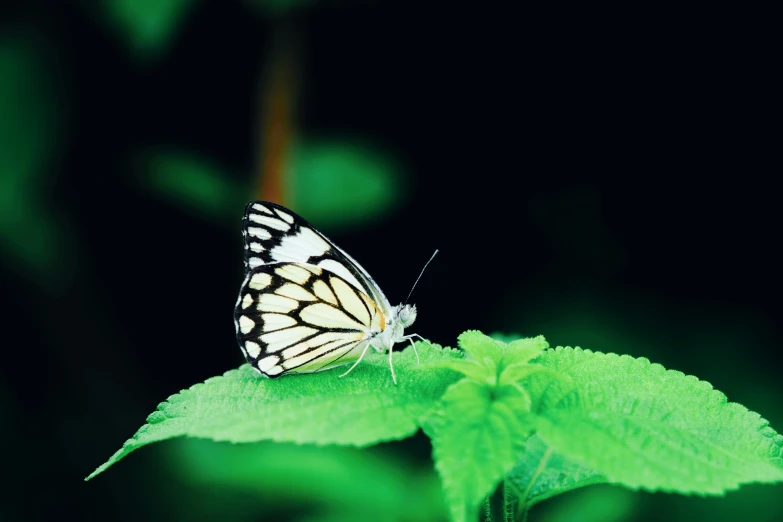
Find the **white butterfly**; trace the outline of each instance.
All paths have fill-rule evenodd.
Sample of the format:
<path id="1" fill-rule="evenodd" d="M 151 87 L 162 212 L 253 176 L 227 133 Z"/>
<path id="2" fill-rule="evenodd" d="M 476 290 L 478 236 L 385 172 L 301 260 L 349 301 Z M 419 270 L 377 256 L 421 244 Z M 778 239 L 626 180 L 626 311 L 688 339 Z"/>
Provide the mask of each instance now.
<path id="1" fill-rule="evenodd" d="M 245 277 L 235 306 L 234 319 L 238 343 L 249 364 L 264 376 L 273 378 L 289 373 L 312 373 L 347 364 L 354 363 L 341 377 L 350 372 L 362 359 L 371 345 L 379 352 L 388 351 L 392 378 L 396 382 L 392 361 L 392 349 L 395 343 L 411 341 L 419 334 L 404 335 L 404 329 L 415 321 L 417 313 L 414 305 L 402 304 L 393 307 L 370 275 L 346 253 L 321 234 L 302 218 L 285 208 L 270 202 L 257 201 L 246 204 L 243 222 Z"/>

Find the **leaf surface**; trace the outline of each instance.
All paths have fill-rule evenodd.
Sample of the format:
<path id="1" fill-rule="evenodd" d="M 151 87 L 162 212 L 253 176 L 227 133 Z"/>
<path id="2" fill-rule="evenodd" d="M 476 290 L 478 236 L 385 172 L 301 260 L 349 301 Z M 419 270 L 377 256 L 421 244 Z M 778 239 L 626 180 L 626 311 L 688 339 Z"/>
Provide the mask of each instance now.
<path id="1" fill-rule="evenodd" d="M 677 371 L 668 370 L 647 360 L 570 348 L 559 348 L 545 353 L 539 360 L 547 369 L 570 376 L 570 381 L 556 380 L 542 374 L 530 378 L 529 390 L 533 398 L 538 436 L 556 452 L 605 476 L 610 481 L 632 488 L 706 494 L 719 494 L 748 482 L 773 482 L 783 480 L 783 437 L 770 428 L 766 420 L 737 403 L 729 403 L 724 395 L 705 382 Z"/>
<path id="2" fill-rule="evenodd" d="M 148 417 L 147 422 L 108 461 L 93 472 L 88 479 L 100 473 L 136 449 L 150 443 L 181 436 L 207 438 L 219 441 L 244 442 L 267 440 L 302 443 L 364 446 L 378 442 L 399 439 L 412 435 L 446 388 L 455 380 L 455 374 L 447 370 L 416 372 L 416 358 L 410 348 L 402 352 L 395 352 L 394 362 L 399 385 L 392 384 L 387 357 L 381 354 L 368 355 L 363 362 L 344 378 L 340 379 L 338 370 L 312 374 L 288 376 L 273 380 L 262 378 L 248 364 L 171 396 Z M 417 347 L 423 364 L 453 356 L 454 350 L 419 343 Z"/>

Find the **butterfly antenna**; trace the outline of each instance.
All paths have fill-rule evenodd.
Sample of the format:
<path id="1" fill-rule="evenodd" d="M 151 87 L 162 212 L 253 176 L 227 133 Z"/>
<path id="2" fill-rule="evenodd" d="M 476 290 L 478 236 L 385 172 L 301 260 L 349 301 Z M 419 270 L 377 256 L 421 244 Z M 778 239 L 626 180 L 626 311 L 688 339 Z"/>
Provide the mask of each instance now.
<path id="1" fill-rule="evenodd" d="M 437 254 L 439 250 L 437 248 L 431 257 L 427 262 L 423 268 L 421 272 L 415 282 L 405 301 L 406 304 L 417 284 L 427 267 Z"/>

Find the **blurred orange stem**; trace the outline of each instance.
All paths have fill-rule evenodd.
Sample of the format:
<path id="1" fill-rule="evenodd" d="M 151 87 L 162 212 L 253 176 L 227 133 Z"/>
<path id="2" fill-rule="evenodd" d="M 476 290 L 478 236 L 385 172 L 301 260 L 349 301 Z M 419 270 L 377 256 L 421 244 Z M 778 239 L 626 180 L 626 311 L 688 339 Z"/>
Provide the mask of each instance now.
<path id="1" fill-rule="evenodd" d="M 290 204 L 284 177 L 287 173 L 289 152 L 294 131 L 294 113 L 297 90 L 296 47 L 293 42 L 293 32 L 290 27 L 283 25 L 277 28 L 274 36 L 268 70 L 263 77 L 262 94 L 259 119 L 261 123 L 259 136 L 260 140 L 259 149 L 261 153 L 257 174 L 258 184 L 256 193 L 259 199 L 272 201 L 285 205 Z"/>

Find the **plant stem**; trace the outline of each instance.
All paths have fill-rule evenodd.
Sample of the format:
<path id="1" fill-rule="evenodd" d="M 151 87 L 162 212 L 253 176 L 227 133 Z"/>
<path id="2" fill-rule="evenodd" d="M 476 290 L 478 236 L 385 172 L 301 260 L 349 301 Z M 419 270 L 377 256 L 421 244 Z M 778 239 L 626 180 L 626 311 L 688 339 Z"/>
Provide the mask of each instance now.
<path id="1" fill-rule="evenodd" d="M 498 485 L 496 489 L 488 499 L 488 522 L 507 522 L 507 511 L 506 500 L 505 481 L 501 481 Z"/>

